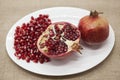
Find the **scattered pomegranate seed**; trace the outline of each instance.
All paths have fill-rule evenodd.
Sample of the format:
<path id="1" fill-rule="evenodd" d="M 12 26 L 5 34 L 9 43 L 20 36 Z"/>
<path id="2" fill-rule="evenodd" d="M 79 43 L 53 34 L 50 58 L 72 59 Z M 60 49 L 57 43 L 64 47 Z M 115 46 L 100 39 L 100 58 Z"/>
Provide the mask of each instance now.
<path id="1" fill-rule="evenodd" d="M 21 26 L 17 26 L 15 31 L 14 38 L 14 45 L 15 53 L 14 55 L 19 59 L 26 60 L 26 62 L 28 62 L 32 61 L 36 63 L 41 62 L 39 63 L 49 62 L 50 60 L 50 59 L 42 54 L 38 49 L 36 43 L 37 45 L 37 40 L 42 33 L 43 32 L 45 31 L 47 27 L 51 24 L 51 20 L 50 20 L 48 15 L 46 15 L 40 14 L 39 17 L 35 18 L 32 15 L 30 22 L 26 23 L 22 23 L 24 24 L 20 27 Z"/>

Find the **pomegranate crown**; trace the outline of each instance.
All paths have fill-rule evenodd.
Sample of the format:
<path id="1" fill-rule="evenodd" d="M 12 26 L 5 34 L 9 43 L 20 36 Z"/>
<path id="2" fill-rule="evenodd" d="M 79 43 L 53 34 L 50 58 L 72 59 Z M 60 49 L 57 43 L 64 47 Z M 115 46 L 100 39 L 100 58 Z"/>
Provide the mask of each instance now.
<path id="1" fill-rule="evenodd" d="M 93 17 L 98 17 L 99 14 L 103 14 L 103 12 L 97 12 L 96 10 L 92 11 L 92 9 L 90 12 L 90 16 Z"/>

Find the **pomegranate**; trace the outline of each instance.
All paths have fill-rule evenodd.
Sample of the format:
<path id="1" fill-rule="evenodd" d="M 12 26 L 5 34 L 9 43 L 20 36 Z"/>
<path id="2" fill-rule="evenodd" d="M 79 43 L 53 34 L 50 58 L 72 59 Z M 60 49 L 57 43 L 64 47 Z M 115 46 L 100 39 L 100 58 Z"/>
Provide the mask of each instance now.
<path id="1" fill-rule="evenodd" d="M 96 11 L 91 11 L 90 15 L 85 16 L 81 19 L 80 19 L 79 23 L 78 27 L 79 25 L 79 29 L 81 32 L 81 37 L 83 41 L 90 45 L 98 45 L 102 43 L 102 42 L 106 40 L 109 35 L 109 25 L 107 20 L 103 17 L 99 16 L 99 14 L 101 14 Z"/>
<path id="2" fill-rule="evenodd" d="M 15 31 L 14 38 L 14 42 L 15 56 L 19 59 L 26 60 L 28 62 L 32 61 L 36 63 L 41 62 L 39 63 L 49 62 L 50 60 L 49 58 L 44 55 L 38 50 L 37 45 L 37 40 L 42 33 L 43 32 L 44 32 L 47 27 L 51 24 L 51 20 L 47 17 L 49 17 L 48 15 L 40 14 L 39 17 L 35 18 L 32 15 L 30 22 L 29 22 L 25 24 L 25 22 L 22 26 L 18 26 Z"/>
<path id="3" fill-rule="evenodd" d="M 45 55 L 50 58 L 58 59 L 62 57 L 63 57 L 69 53 L 73 51 L 79 51 L 80 47 L 80 43 L 79 45 L 80 39 L 80 32 L 77 27 L 72 24 L 67 22 L 57 22 L 55 23 L 54 23 L 48 26 L 48 27 L 42 34 L 39 38 L 37 42 L 38 49 Z"/>

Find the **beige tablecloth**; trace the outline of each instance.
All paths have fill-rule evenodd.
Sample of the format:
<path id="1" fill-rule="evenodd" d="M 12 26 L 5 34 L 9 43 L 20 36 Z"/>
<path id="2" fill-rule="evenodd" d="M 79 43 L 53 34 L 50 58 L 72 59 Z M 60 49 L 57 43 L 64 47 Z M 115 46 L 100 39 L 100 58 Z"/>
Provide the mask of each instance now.
<path id="1" fill-rule="evenodd" d="M 63 80 L 67 79 L 72 80 L 120 80 L 120 0 L 0 0 L 0 80 L 50 80 L 56 79 L 59 80 Z M 51 7 L 55 7 L 57 6 L 66 6 L 82 8 L 89 10 L 96 10 L 104 12 L 104 14 L 103 15 L 108 19 L 114 30 L 116 39 L 115 45 L 111 53 L 108 57 L 107 59 L 97 66 L 85 72 L 74 75 L 61 77 L 49 77 L 35 74 L 27 71 L 21 68 L 14 63 L 8 56 L 6 51 L 5 42 L 7 33 L 14 23 L 24 16 L 32 12 L 45 8 Z"/>

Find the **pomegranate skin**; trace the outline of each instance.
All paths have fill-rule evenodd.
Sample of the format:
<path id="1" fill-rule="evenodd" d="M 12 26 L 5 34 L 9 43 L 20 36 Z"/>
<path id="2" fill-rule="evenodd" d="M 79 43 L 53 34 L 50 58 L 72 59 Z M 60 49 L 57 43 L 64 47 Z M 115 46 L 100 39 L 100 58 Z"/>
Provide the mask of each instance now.
<path id="1" fill-rule="evenodd" d="M 81 33 L 81 39 L 85 42 L 90 45 L 96 45 L 100 44 L 104 41 L 106 40 L 109 35 L 109 26 L 108 21 L 104 18 L 100 16 L 94 17 L 88 16 L 83 17 L 81 20 L 80 18 L 79 25 L 78 26 Z"/>

